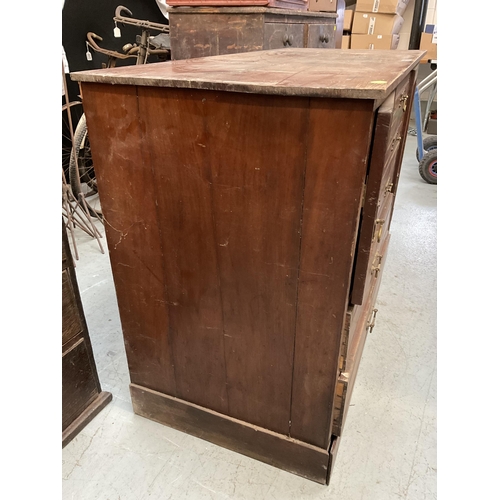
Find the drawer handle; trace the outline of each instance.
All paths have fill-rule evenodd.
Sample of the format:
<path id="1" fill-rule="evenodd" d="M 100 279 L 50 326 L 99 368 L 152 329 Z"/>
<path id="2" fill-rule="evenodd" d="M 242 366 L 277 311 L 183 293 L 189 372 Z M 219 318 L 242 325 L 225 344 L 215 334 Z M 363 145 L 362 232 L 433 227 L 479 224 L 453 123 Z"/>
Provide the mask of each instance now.
<path id="1" fill-rule="evenodd" d="M 403 109 L 403 112 L 405 112 L 407 108 L 407 102 L 409 97 L 407 94 L 403 94 L 400 99 L 400 108 L 402 105 Z"/>
<path id="2" fill-rule="evenodd" d="M 381 269 L 381 265 L 383 256 L 380 254 L 376 254 L 376 256 L 373 262 L 372 267 L 372 273 L 377 280 L 378 276 L 378 275 Z M 379 262 L 376 264 L 377 260 Z"/>
<path id="3" fill-rule="evenodd" d="M 395 149 L 396 145 L 400 140 L 401 142 L 402 137 L 400 136 L 399 136 L 395 138 L 392 143 L 391 147 L 391 151 L 393 151 Z"/>
<path id="4" fill-rule="evenodd" d="M 286 46 L 291 46 L 293 42 L 293 35 L 291 35 L 285 34 L 283 37 L 283 45 Z"/>
<path id="5" fill-rule="evenodd" d="M 320 42 L 324 43 L 328 43 L 329 41 L 329 35 L 327 34 L 321 34 L 319 38 Z"/>
<path id="6" fill-rule="evenodd" d="M 370 321 L 367 326 L 367 329 L 368 327 L 370 333 L 372 332 L 375 325 L 375 321 L 378 311 L 378 309 L 374 308 L 372 312 L 372 316 Z"/>
<path id="7" fill-rule="evenodd" d="M 376 225 L 380 225 L 380 227 L 377 236 L 377 242 L 380 242 L 381 240 L 382 233 L 383 229 L 383 226 L 385 222 L 385 219 L 376 219 L 375 224 Z"/>

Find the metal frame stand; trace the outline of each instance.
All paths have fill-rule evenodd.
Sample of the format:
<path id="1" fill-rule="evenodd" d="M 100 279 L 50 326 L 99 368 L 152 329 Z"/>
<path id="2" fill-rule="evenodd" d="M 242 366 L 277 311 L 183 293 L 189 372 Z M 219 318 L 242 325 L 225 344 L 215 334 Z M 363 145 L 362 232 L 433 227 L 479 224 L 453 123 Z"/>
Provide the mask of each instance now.
<path id="1" fill-rule="evenodd" d="M 419 158 L 423 158 L 425 152 L 423 146 L 423 132 L 427 125 L 430 113 L 430 108 L 437 92 L 437 68 L 419 84 L 415 89 L 414 102 L 415 116 L 417 135 L 417 145 Z M 421 108 L 421 94 L 428 89 L 430 89 L 424 120 L 422 123 Z"/>

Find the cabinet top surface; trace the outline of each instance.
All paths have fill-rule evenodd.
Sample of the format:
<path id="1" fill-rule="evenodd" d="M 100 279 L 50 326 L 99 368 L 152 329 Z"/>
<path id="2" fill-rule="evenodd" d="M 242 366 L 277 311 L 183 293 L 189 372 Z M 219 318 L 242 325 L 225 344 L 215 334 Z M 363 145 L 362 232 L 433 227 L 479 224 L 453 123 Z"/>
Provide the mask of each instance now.
<path id="1" fill-rule="evenodd" d="M 413 50 L 364 50 L 304 49 L 283 49 L 232 54 L 166 62 L 78 72 L 70 74 L 73 81 L 160 87 L 188 88 L 277 95 L 292 95 L 320 97 L 376 99 L 385 98 L 419 62 L 425 51 Z"/>
<path id="2" fill-rule="evenodd" d="M 165 9 L 171 14 L 237 14 L 241 15 L 248 14 L 270 14 L 284 16 L 318 17 L 327 18 L 337 18 L 338 14 L 335 12 L 317 12 L 302 10 L 285 9 L 254 6 L 247 7 L 237 6 L 218 7 L 214 6 L 195 7 L 183 6 L 177 6 Z"/>

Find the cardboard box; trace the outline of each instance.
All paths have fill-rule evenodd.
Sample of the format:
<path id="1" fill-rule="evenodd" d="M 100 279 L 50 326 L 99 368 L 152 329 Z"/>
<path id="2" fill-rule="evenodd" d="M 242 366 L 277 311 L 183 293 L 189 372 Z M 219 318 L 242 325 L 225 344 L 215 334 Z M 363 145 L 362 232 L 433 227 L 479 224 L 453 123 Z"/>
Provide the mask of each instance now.
<path id="1" fill-rule="evenodd" d="M 351 32 L 353 20 L 354 12 L 354 10 L 348 10 L 346 9 L 344 13 L 344 20 L 343 31 Z"/>
<path id="2" fill-rule="evenodd" d="M 376 49 L 395 50 L 399 42 L 399 34 L 390 35 L 369 35 L 351 34 L 351 49 L 369 49 L 373 50 Z"/>
<path id="3" fill-rule="evenodd" d="M 437 43 L 433 43 L 433 34 L 429 33 L 422 33 L 421 36 L 420 46 L 420 50 L 426 50 L 427 54 L 423 57 L 421 61 L 427 62 L 429 60 L 437 60 Z"/>
<path id="4" fill-rule="evenodd" d="M 437 119 L 434 119 L 430 118 L 428 122 L 426 132 L 431 135 L 437 135 Z"/>
<path id="5" fill-rule="evenodd" d="M 309 0 L 308 10 L 315 12 L 337 12 L 337 0 Z"/>
<path id="6" fill-rule="evenodd" d="M 383 13 L 390 14 L 398 14 L 402 16 L 408 6 L 409 0 L 358 0 L 356 4 L 356 11 L 363 12 Z"/>
<path id="7" fill-rule="evenodd" d="M 379 14 L 359 12 L 355 12 L 352 27 L 352 34 L 372 34 L 376 35 L 380 34 L 382 35 L 389 34 L 399 34 L 404 22 L 404 18 L 396 14 Z"/>
<path id="8" fill-rule="evenodd" d="M 344 35 L 343 34 L 342 39 L 341 49 L 350 49 L 350 45 L 351 37 L 350 35 Z"/>

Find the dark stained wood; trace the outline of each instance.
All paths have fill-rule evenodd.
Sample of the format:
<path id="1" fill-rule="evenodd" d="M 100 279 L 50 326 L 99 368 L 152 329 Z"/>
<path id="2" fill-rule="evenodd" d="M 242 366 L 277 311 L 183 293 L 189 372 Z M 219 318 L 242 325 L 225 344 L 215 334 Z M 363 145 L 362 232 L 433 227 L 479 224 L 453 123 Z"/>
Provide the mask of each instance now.
<path id="1" fill-rule="evenodd" d="M 304 47 L 305 31 L 305 26 L 301 24 L 292 24 L 288 25 L 283 23 L 266 23 L 264 27 L 264 50 L 269 50 L 290 47 Z"/>
<path id="2" fill-rule="evenodd" d="M 233 418 L 223 415 L 199 406 L 132 384 L 130 389 L 135 413 L 208 441 L 322 484 L 326 483 L 329 474 L 330 456 L 328 450 L 324 450 Z"/>
<path id="3" fill-rule="evenodd" d="M 83 331 L 83 327 L 80 316 L 77 303 L 71 282 L 71 278 L 67 269 L 62 271 L 62 344 L 64 344 Z"/>
<path id="4" fill-rule="evenodd" d="M 392 93 L 379 109 L 377 113 L 373 147 L 371 154 L 370 165 L 366 184 L 365 199 L 362 211 L 362 216 L 356 255 L 350 301 L 354 304 L 362 304 L 371 253 L 374 233 L 377 229 L 375 223 L 380 202 L 382 177 L 391 155 L 390 148 L 391 142 L 396 139 L 390 135 L 392 118 L 395 110 L 395 93 Z"/>
<path id="5" fill-rule="evenodd" d="M 376 319 L 380 313 L 377 313 L 377 317 L 373 321 L 374 307 L 376 304 L 376 300 L 381 282 L 378 278 L 372 282 L 372 286 L 369 297 L 363 309 L 364 313 L 355 331 L 350 343 L 346 369 L 346 375 L 348 380 L 342 417 L 339 427 L 342 429 L 346 419 L 355 383 L 363 352 L 365 342 L 368 334 L 370 334 L 369 328 L 372 321 L 376 324 Z M 382 276 L 387 258 L 388 248 L 390 240 L 390 235 L 387 236 L 383 243 L 382 250 L 383 257 L 381 268 L 381 274 Z"/>
<path id="6" fill-rule="evenodd" d="M 77 436 L 80 431 L 99 413 L 103 410 L 105 406 L 111 402 L 112 398 L 111 392 L 102 391 L 92 400 L 78 416 L 78 417 L 69 424 L 62 432 L 62 447 L 64 448 L 73 438 Z"/>
<path id="7" fill-rule="evenodd" d="M 66 446 L 78 433 L 112 398 L 109 392 L 102 391 L 97 372 L 80 296 L 64 221 L 62 223 L 62 368 L 62 447 Z"/>
<path id="8" fill-rule="evenodd" d="M 209 15 L 192 15 L 191 13 L 173 12 L 170 17 L 171 56 L 173 60 L 185 59 L 262 50 L 263 46 L 263 15 L 259 13 L 250 13 L 244 16 L 235 15 L 230 13 L 222 13 L 216 12 Z"/>
<path id="9" fill-rule="evenodd" d="M 396 192 L 398 178 L 405 146 L 415 83 L 414 70 L 410 75 L 382 105 L 378 111 L 373 150 L 372 151 L 364 205 L 362 213 L 362 219 L 356 255 L 355 267 L 350 300 L 352 304 L 361 304 L 366 291 L 366 284 L 373 251 L 373 239 L 374 231 L 378 231 L 375 222 L 379 217 L 382 204 L 389 195 Z M 380 217 L 385 220 L 385 231 L 389 230 L 392 217 L 393 203 L 389 212 Z"/>
<path id="10" fill-rule="evenodd" d="M 120 86 L 106 89 L 103 94 L 99 85 L 88 85 L 82 89 L 93 159 L 105 221 L 105 227 L 130 373 L 131 381 L 176 395 L 175 376 L 170 335 L 168 298 L 164 283 L 165 273 L 162 244 L 157 211 L 157 185 L 151 169 L 148 148 L 142 143 L 143 123 L 138 111 L 138 102 L 135 87 Z"/>
<path id="11" fill-rule="evenodd" d="M 204 6 L 180 7 L 168 8 L 169 18 L 174 14 L 188 14 L 192 15 L 221 13 L 228 14 L 261 14 L 266 16 L 266 20 L 270 19 L 274 19 L 278 16 L 286 16 L 287 19 L 297 19 L 297 22 L 302 22 L 306 19 L 337 18 L 337 14 L 333 12 L 305 12 L 301 10 L 287 9 L 259 6 Z"/>
<path id="12" fill-rule="evenodd" d="M 394 172 L 392 191 L 396 197 L 398 187 L 401 167 L 406 143 L 407 137 L 406 131 L 408 130 L 411 114 L 406 112 L 403 122 L 402 131 L 401 135 L 402 139 L 400 143 L 400 149 L 399 149 Z M 413 69 L 409 76 L 409 80 L 410 84 L 408 88 L 408 97 L 407 106 L 408 110 L 411 110 L 413 106 L 415 89 L 417 80 L 417 75 L 418 69 Z M 394 208 L 394 203 L 392 209 L 390 216 L 389 227 L 392 220 L 392 216 Z"/>
<path id="13" fill-rule="evenodd" d="M 300 225 L 306 158 L 305 139 L 310 101 L 306 98 L 224 94 L 217 93 L 206 98 L 207 148 L 211 166 L 215 221 L 224 319 L 224 335 L 230 415 L 277 432 L 288 434 L 289 424 L 297 292 L 297 271 L 299 264 Z"/>
<path id="14" fill-rule="evenodd" d="M 423 51 L 357 50 L 296 49 L 289 48 L 263 52 L 259 51 L 153 64 L 72 73 L 71 78 L 76 81 L 109 83 L 130 85 L 190 88 L 264 94 L 327 97 L 369 99 L 369 100 L 386 98 L 419 62 Z"/>
<path id="15" fill-rule="evenodd" d="M 307 48 L 335 48 L 336 40 L 336 34 L 335 25 L 331 24 L 330 25 L 318 24 L 312 24 L 308 26 L 308 31 Z"/>
<path id="16" fill-rule="evenodd" d="M 210 166 L 207 161 L 207 135 L 204 114 L 204 102 L 207 92 L 169 89 L 146 89 L 138 88 L 140 114 L 146 125 L 144 132 L 145 146 L 149 152 L 155 188 L 154 195 L 158 215 L 157 224 L 161 235 L 162 261 L 165 271 L 165 300 L 169 315 L 169 333 L 172 343 L 172 359 L 177 383 L 175 394 L 167 390 L 163 392 L 226 414 L 228 410 L 220 280 L 217 257 L 217 244 L 214 222 Z"/>
<path id="17" fill-rule="evenodd" d="M 370 145 L 373 116 L 370 102 L 359 100 L 312 100 L 308 127 L 306 176 L 301 237 L 301 250 L 291 416 L 291 436 L 320 447 L 328 447 L 332 402 L 338 371 L 338 359 L 332 359 L 332 353 L 339 353 L 341 333 L 347 306 L 358 220 Z M 325 131 L 336 140 L 324 141 Z M 340 164 L 343 168 L 331 168 Z"/>
<path id="18" fill-rule="evenodd" d="M 307 30 L 319 23 L 334 34 L 336 13 L 313 13 L 282 8 L 240 7 L 212 7 L 169 8 L 170 35 L 171 39 L 171 60 L 178 60 L 209 56 L 265 50 L 287 47 L 307 47 Z M 286 33 L 294 38 L 290 46 L 282 39 Z M 336 45 L 315 43 L 317 47 L 329 48 Z"/>
<path id="19" fill-rule="evenodd" d="M 99 391 L 96 382 L 92 369 L 90 360 L 88 347 L 85 343 L 85 340 L 82 338 L 66 352 L 62 355 L 62 407 L 63 411 L 62 418 L 62 429 L 64 430 L 71 422 L 77 418 L 80 414 L 97 395 Z"/>
<path id="20" fill-rule="evenodd" d="M 119 73 L 97 72 L 75 75 L 82 88 L 103 211 L 132 381 L 131 393 L 137 413 L 322 483 L 327 482 L 338 446 L 349 399 L 381 278 L 385 252 L 378 271 L 378 254 L 386 251 L 390 225 L 370 225 L 369 269 L 360 306 L 349 305 L 362 205 L 373 199 L 369 185 L 377 170 L 371 152 L 380 150 L 375 218 L 390 218 L 394 197 L 390 180 L 399 172 L 401 142 L 396 136 L 406 134 L 408 113 L 392 112 L 384 135 L 373 133 L 378 106 L 392 93 L 393 110 L 419 60 L 418 51 L 345 51 L 289 48 L 128 68 Z"/>

